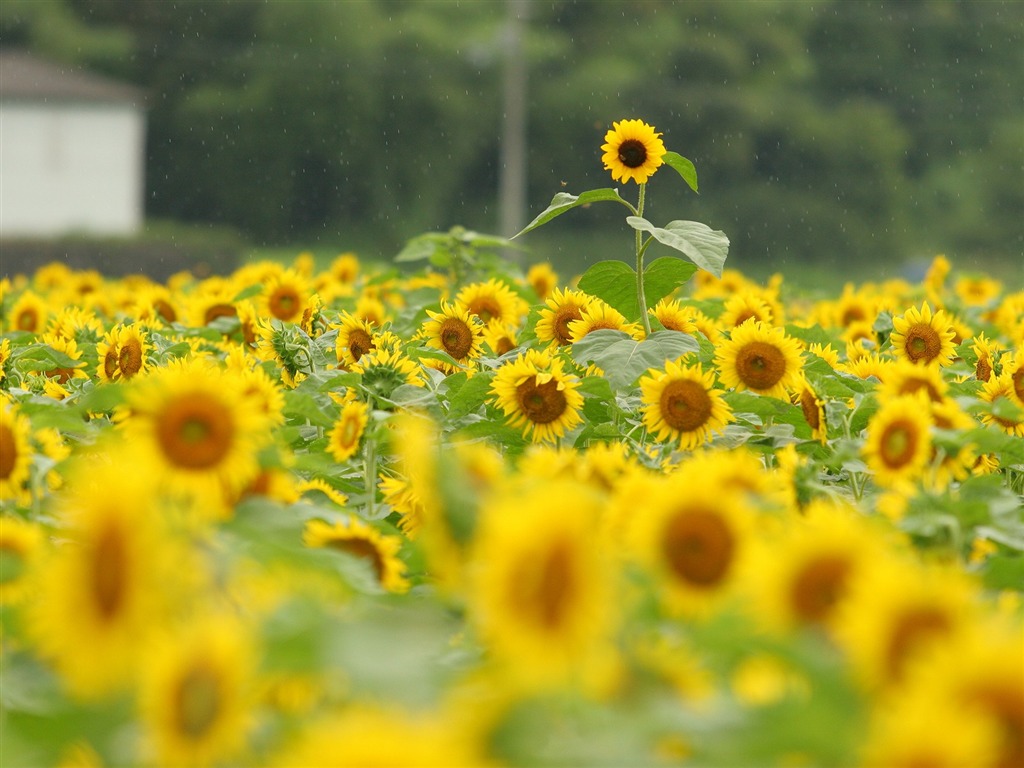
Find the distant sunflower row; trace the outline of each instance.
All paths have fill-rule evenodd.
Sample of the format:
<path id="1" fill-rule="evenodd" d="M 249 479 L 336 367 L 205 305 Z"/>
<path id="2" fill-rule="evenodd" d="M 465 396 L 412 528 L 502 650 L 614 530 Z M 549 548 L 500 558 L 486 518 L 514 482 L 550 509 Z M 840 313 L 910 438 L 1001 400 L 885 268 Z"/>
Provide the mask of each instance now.
<path id="1" fill-rule="evenodd" d="M 1024 296 L 987 277 L 958 274 L 938 256 L 922 282 L 848 285 L 837 298 L 792 293 L 780 275 L 761 285 L 730 269 L 719 279 L 705 273 L 648 309 L 651 335 L 625 307 L 562 282 L 548 263 L 455 276 L 441 271 L 400 272 L 343 254 L 322 269 L 305 253 L 290 264 L 254 262 L 227 276 L 112 279 L 55 265 L 0 283 L 0 616 L 2 752 L 11 765 L 699 765 L 1017 766 L 1024 757 Z"/>

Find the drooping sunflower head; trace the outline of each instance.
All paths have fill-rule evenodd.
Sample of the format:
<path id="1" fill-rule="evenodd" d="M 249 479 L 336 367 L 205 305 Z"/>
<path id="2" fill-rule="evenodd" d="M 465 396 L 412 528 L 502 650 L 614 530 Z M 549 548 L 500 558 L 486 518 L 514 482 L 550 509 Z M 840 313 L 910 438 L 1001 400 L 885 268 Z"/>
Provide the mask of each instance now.
<path id="1" fill-rule="evenodd" d="M 531 287 L 541 301 L 546 300 L 551 293 L 558 285 L 558 275 L 549 262 L 541 262 L 532 265 L 529 269 L 526 276 L 526 281 Z"/>
<path id="2" fill-rule="evenodd" d="M 653 127 L 638 119 L 615 122 L 605 136 L 605 142 L 601 147 L 604 153 L 601 158 L 605 169 L 611 171 L 612 179 L 624 182 L 632 180 L 639 184 L 645 183 L 663 163 L 666 149 L 660 137 Z"/>

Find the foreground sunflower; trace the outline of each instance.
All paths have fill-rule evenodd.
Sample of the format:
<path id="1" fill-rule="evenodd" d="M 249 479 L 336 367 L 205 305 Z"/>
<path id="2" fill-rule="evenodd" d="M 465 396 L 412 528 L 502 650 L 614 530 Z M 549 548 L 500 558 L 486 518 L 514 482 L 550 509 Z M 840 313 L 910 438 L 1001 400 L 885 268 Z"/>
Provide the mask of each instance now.
<path id="1" fill-rule="evenodd" d="M 524 437 L 530 435 L 534 442 L 554 441 L 581 422 L 580 411 L 584 397 L 578 392 L 579 380 L 564 373 L 562 361 L 545 352 L 532 349 L 499 367 L 490 391 L 496 398 L 496 404 L 504 413 L 512 427 L 522 427 Z"/>
<path id="2" fill-rule="evenodd" d="M 666 149 L 660 137 L 661 133 L 655 132 L 654 128 L 640 119 L 616 121 L 605 136 L 605 142 L 601 147 L 604 153 L 601 158 L 605 169 L 611 171 L 612 179 L 624 182 L 632 180 L 639 184 L 644 184 L 664 162 Z"/>
<path id="3" fill-rule="evenodd" d="M 700 365 L 686 366 L 668 360 L 663 371 L 652 370 L 640 380 L 643 404 L 643 418 L 645 426 L 661 440 L 676 439 L 683 450 L 694 450 L 710 440 L 713 433 L 721 432 L 731 419 L 731 409 L 724 400 L 721 392 L 714 387 L 714 371 L 704 371 Z"/>
<path id="4" fill-rule="evenodd" d="M 794 390 L 801 382 L 802 353 L 799 341 L 786 335 L 782 328 L 770 326 L 757 320 L 752 319 L 733 329 L 728 340 L 721 342 L 716 353 L 716 364 L 720 371 L 722 383 L 727 387 L 733 387 L 738 391 L 749 390 L 759 394 L 785 399 L 788 390 Z"/>
<path id="5" fill-rule="evenodd" d="M 21 413 L 18 405 L 0 400 L 0 501 L 7 502 L 12 500 L 18 503 L 27 505 L 31 499 L 29 484 L 32 456 L 30 440 L 31 424 L 28 418 Z"/>

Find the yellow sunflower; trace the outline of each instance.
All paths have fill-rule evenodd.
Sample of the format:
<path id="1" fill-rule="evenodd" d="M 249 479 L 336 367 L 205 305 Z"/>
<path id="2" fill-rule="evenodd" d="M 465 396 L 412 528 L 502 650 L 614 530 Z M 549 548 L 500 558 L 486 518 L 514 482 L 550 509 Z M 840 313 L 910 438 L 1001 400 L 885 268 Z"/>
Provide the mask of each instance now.
<path id="1" fill-rule="evenodd" d="M 605 169 L 611 171 L 612 179 L 624 182 L 632 180 L 639 184 L 644 184 L 664 162 L 666 149 L 660 137 L 661 133 L 656 133 L 653 127 L 638 119 L 614 122 L 612 129 L 605 134 L 605 142 L 601 147 L 604 153 L 601 159 Z"/>
<path id="2" fill-rule="evenodd" d="M 991 377 L 983 386 L 979 396 L 982 401 L 995 405 L 1003 401 L 1010 406 L 1016 406 L 1015 412 L 1010 412 L 1013 408 L 1008 408 L 1000 415 L 993 413 L 982 413 L 980 417 L 984 424 L 993 425 L 1008 434 L 1024 438 L 1024 402 L 1018 394 L 1018 389 L 1015 383 L 1012 370 L 1007 365 L 1001 375 Z"/>
<path id="3" fill-rule="evenodd" d="M 701 617 L 711 614 L 729 597 L 734 594 L 748 546 L 749 531 L 753 521 L 753 513 L 745 495 L 724 488 L 721 484 L 699 472 L 682 469 L 651 486 L 642 506 L 637 508 L 627 533 L 631 552 L 647 573 L 661 603 L 670 613 Z"/>
<path id="4" fill-rule="evenodd" d="M 485 326 L 493 320 L 507 325 L 518 326 L 528 309 L 526 302 L 506 285 L 494 278 L 485 282 L 466 285 L 456 294 L 456 303 L 465 307 L 471 314 L 476 315 Z"/>
<path id="5" fill-rule="evenodd" d="M 805 377 L 801 375 L 800 384 L 794 390 L 792 394 L 793 402 L 800 406 L 804 418 L 811 430 L 812 437 L 824 445 L 827 441 L 827 427 L 825 403 Z"/>
<path id="6" fill-rule="evenodd" d="M 836 611 L 834 637 L 851 663 L 855 677 L 868 690 L 888 687 L 905 682 L 908 673 L 940 645 L 953 640 L 969 626 L 979 620 L 977 585 L 959 569 L 936 564 L 922 564 L 904 557 L 902 553 L 890 552 L 868 562 L 849 583 L 847 597 Z"/>
<path id="7" fill-rule="evenodd" d="M 1020 402 L 1024 403 L 1024 345 L 1004 360 L 1002 370 L 1003 374 L 1009 377 L 1010 388 Z"/>
<path id="8" fill-rule="evenodd" d="M 330 524 L 321 520 L 308 520 L 302 538 L 307 547 L 334 549 L 359 558 L 369 563 L 379 584 L 388 592 L 405 593 L 411 585 L 405 576 L 406 565 L 398 556 L 402 543 L 399 537 L 384 534 L 364 521 L 348 515 L 344 520 Z"/>
<path id="9" fill-rule="evenodd" d="M 45 541 L 44 533 L 38 525 L 19 517 L 3 515 L 0 518 L 0 606 L 19 603 L 30 594 L 30 580 L 27 575 L 42 552 Z"/>
<path id="10" fill-rule="evenodd" d="M 716 363 L 720 372 L 722 383 L 727 387 L 733 387 L 738 391 L 748 390 L 764 395 L 785 399 L 788 391 L 799 385 L 802 367 L 802 351 L 799 341 L 788 336 L 782 328 L 769 326 L 756 320 L 752 320 L 732 330 L 730 338 L 720 344 L 716 353 Z"/>
<path id="11" fill-rule="evenodd" d="M 14 331 L 24 331 L 37 334 L 42 333 L 50 313 L 48 304 L 42 297 L 30 290 L 24 290 L 14 303 L 5 319 L 3 332 Z"/>
<path id="12" fill-rule="evenodd" d="M 515 349 L 518 345 L 514 326 L 503 324 L 497 320 L 490 320 L 484 330 L 484 342 L 490 349 L 494 356 L 501 356 Z"/>
<path id="13" fill-rule="evenodd" d="M 973 276 L 962 275 L 954 282 L 954 291 L 963 304 L 970 307 L 984 307 L 995 302 L 999 297 L 1003 289 L 1002 285 L 999 281 L 985 275 Z"/>
<path id="14" fill-rule="evenodd" d="M 165 624 L 177 590 L 183 590 L 182 575 L 191 573 L 163 522 L 163 513 L 147 474 L 125 467 L 139 467 L 130 453 L 109 453 L 76 469 L 59 504 L 62 543 L 49 556 L 36 562 L 36 597 L 28 607 L 27 632 L 43 658 L 51 662 L 75 696 L 93 698 L 123 687 L 133 679 L 152 633 Z"/>
<path id="15" fill-rule="evenodd" d="M 462 370 L 461 365 L 469 365 L 482 354 L 483 325 L 465 306 L 457 302 L 453 305 L 442 301 L 441 312 L 427 311 L 429 318 L 421 327 L 419 335 L 426 340 L 428 346 L 445 352 L 460 365 L 441 363 L 440 368 L 446 372 L 452 373 Z"/>
<path id="16" fill-rule="evenodd" d="M 666 330 L 674 330 L 689 334 L 699 331 L 693 320 L 694 309 L 681 305 L 679 300 L 666 298 L 658 301 L 654 307 L 648 310 L 661 324 Z"/>
<path id="17" fill-rule="evenodd" d="M 263 307 L 266 314 L 284 322 L 298 322 L 302 316 L 303 310 L 310 296 L 310 289 L 307 279 L 293 269 L 287 269 L 273 275 L 266 283 L 262 296 Z"/>
<path id="18" fill-rule="evenodd" d="M 555 288 L 545 300 L 545 306 L 540 312 L 534 331 L 540 341 L 553 342 L 559 345 L 567 345 L 571 343 L 570 323 L 581 318 L 583 313 L 594 302 L 594 298 L 578 290 Z"/>
<path id="19" fill-rule="evenodd" d="M 559 279 L 557 274 L 549 262 L 539 262 L 531 266 L 527 272 L 526 281 L 534 291 L 540 301 L 545 301 L 558 285 Z"/>
<path id="20" fill-rule="evenodd" d="M 259 473 L 257 454 L 271 439 L 271 421 L 266 413 L 247 397 L 245 382 L 236 371 L 219 369 L 201 360 L 171 363 L 137 380 L 126 392 L 126 404 L 115 415 L 126 437 L 136 448 L 143 465 L 154 469 L 163 487 L 209 501 L 211 510 L 224 495 L 234 499 Z"/>
<path id="21" fill-rule="evenodd" d="M 1001 345 L 996 341 L 988 339 L 985 334 L 981 333 L 975 339 L 971 348 L 976 357 L 975 368 L 975 377 L 978 381 L 987 382 L 993 373 L 995 364 L 1001 352 Z M 1024 375 L 1021 380 L 1024 381 Z"/>
<path id="22" fill-rule="evenodd" d="M 363 355 L 376 349 L 373 326 L 367 321 L 357 317 L 347 312 L 342 312 L 339 318 L 340 322 L 329 326 L 332 329 L 337 330 L 337 335 L 335 347 L 338 363 L 348 367 L 357 364 Z"/>
<path id="23" fill-rule="evenodd" d="M 942 402 L 948 390 L 948 385 L 938 364 L 917 364 L 905 358 L 898 358 L 884 367 L 881 373 L 881 383 L 877 391 L 879 400 L 920 392 L 924 392 L 932 403 Z"/>
<path id="24" fill-rule="evenodd" d="M 146 747 L 154 764 L 203 766 L 221 762 L 237 756 L 245 748 L 254 704 L 253 680 L 256 662 L 254 643 L 248 630 L 236 620 L 221 616 L 196 619 L 184 629 L 166 636 L 149 655 L 140 684 L 139 705 L 146 738 Z"/>
<path id="25" fill-rule="evenodd" d="M 0 342 L 0 383 L 7 377 L 7 366 L 8 362 L 11 358 L 12 350 L 10 339 L 4 337 Z"/>
<path id="26" fill-rule="evenodd" d="M 920 479 L 932 456 L 931 424 L 929 401 L 922 393 L 894 397 L 882 403 L 879 409 L 868 422 L 866 438 L 862 450 L 863 456 L 877 484 L 886 488 L 895 488 Z"/>
<path id="27" fill-rule="evenodd" d="M 709 441 L 713 433 L 720 433 L 732 419 L 731 410 L 714 384 L 714 371 L 704 371 L 700 365 L 685 366 L 668 360 L 663 371 L 650 370 L 639 382 L 642 395 L 644 425 L 660 440 L 677 439 L 682 450 L 694 450 Z"/>
<path id="28" fill-rule="evenodd" d="M 362 436 L 368 422 L 369 414 L 369 408 L 366 404 L 356 400 L 351 400 L 343 406 L 340 414 L 329 434 L 327 450 L 337 462 L 344 462 L 353 456 L 358 450 Z"/>
<path id="29" fill-rule="evenodd" d="M 732 329 L 751 319 L 755 319 L 767 325 L 778 324 L 773 322 L 773 314 L 771 306 L 757 292 L 746 290 L 730 296 L 725 302 L 723 312 L 718 318 L 720 325 L 727 329 Z"/>
<path id="30" fill-rule="evenodd" d="M 31 500 L 29 482 L 32 463 L 32 453 L 30 441 L 31 423 L 20 411 L 15 403 L 6 403 L 0 400 L 0 503 L 13 502 L 20 505 L 27 505 Z"/>
<path id="31" fill-rule="evenodd" d="M 911 307 L 902 315 L 893 318 L 893 330 L 889 338 L 893 354 L 899 358 L 908 359 L 915 363 L 929 363 L 934 362 L 941 366 L 946 366 L 952 363 L 955 353 L 954 337 L 955 331 L 944 311 L 940 309 L 933 313 L 927 301 L 921 308 Z"/>
<path id="32" fill-rule="evenodd" d="M 546 352 L 531 349 L 499 367 L 492 383 L 491 393 L 496 399 L 496 404 L 504 413 L 512 427 L 522 427 L 524 437 L 529 435 L 534 442 L 548 442 L 561 437 L 582 421 L 580 414 L 584 398 L 578 391 L 579 379 L 564 373 L 562 361 Z"/>
<path id="33" fill-rule="evenodd" d="M 574 343 L 582 339 L 590 333 L 597 330 L 606 329 L 623 331 L 638 341 L 645 337 L 641 324 L 628 322 L 620 312 L 599 299 L 594 299 L 589 306 L 582 310 L 580 318 L 569 323 L 569 336 L 570 342 Z"/>
<path id="34" fill-rule="evenodd" d="M 468 601 L 469 618 L 498 663 L 510 674 L 509 684 L 530 687 L 558 687 L 571 682 L 585 684 L 609 652 L 608 639 L 616 621 L 613 577 L 598 534 L 599 499 L 589 487 L 572 481 L 524 479 L 520 485 L 498 493 L 483 507 L 467 568 L 470 580 Z"/>

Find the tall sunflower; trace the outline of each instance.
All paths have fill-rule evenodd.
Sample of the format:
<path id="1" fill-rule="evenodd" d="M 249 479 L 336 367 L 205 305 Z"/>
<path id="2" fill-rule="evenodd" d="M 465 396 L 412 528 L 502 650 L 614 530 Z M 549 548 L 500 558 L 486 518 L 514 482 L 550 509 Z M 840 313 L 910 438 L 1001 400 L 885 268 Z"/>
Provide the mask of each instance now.
<path id="1" fill-rule="evenodd" d="M 664 371 L 652 370 L 639 381 L 642 394 L 644 425 L 661 440 L 675 439 L 683 450 L 694 450 L 710 440 L 713 433 L 721 432 L 731 419 L 731 410 L 714 384 L 714 371 L 704 371 L 700 365 L 686 366 L 667 360 Z"/>
<path id="2" fill-rule="evenodd" d="M 612 179 L 624 182 L 632 180 L 639 184 L 645 183 L 664 162 L 666 149 L 660 137 L 653 127 L 638 119 L 614 122 L 612 129 L 605 134 L 605 142 L 601 147 L 604 153 L 601 159 L 605 169 L 611 171 Z"/>
<path id="3" fill-rule="evenodd" d="M 477 626 L 484 642 L 517 684 L 533 687 L 560 686 L 572 681 L 583 682 L 593 664 L 608 652 L 607 643 L 615 621 L 614 579 L 598 537 L 599 498 L 587 486 L 571 481 L 533 481 L 495 495 L 483 508 L 468 564 L 470 621 Z"/>
<path id="4" fill-rule="evenodd" d="M 799 385 L 802 366 L 802 351 L 799 341 L 786 335 L 782 328 L 769 326 L 757 320 L 751 320 L 732 330 L 730 338 L 720 344 L 716 353 L 716 363 L 720 372 L 722 383 L 739 391 L 747 390 L 785 400 L 787 391 Z"/>
<path id="5" fill-rule="evenodd" d="M 529 435 L 534 442 L 554 441 L 581 422 L 580 412 L 584 397 L 578 392 L 579 380 L 564 373 L 562 361 L 546 352 L 530 349 L 512 361 L 505 362 L 498 370 L 491 385 L 491 393 L 496 399 L 496 403 L 514 427 L 522 427 L 524 436 Z"/>
<path id="6" fill-rule="evenodd" d="M 894 356 L 907 359 L 915 363 L 936 363 L 941 366 L 946 366 L 952 363 L 955 353 L 954 338 L 956 334 L 954 328 L 943 310 L 932 311 L 929 305 L 926 301 L 920 309 L 913 306 L 902 315 L 893 318 L 893 330 L 889 338 Z"/>

